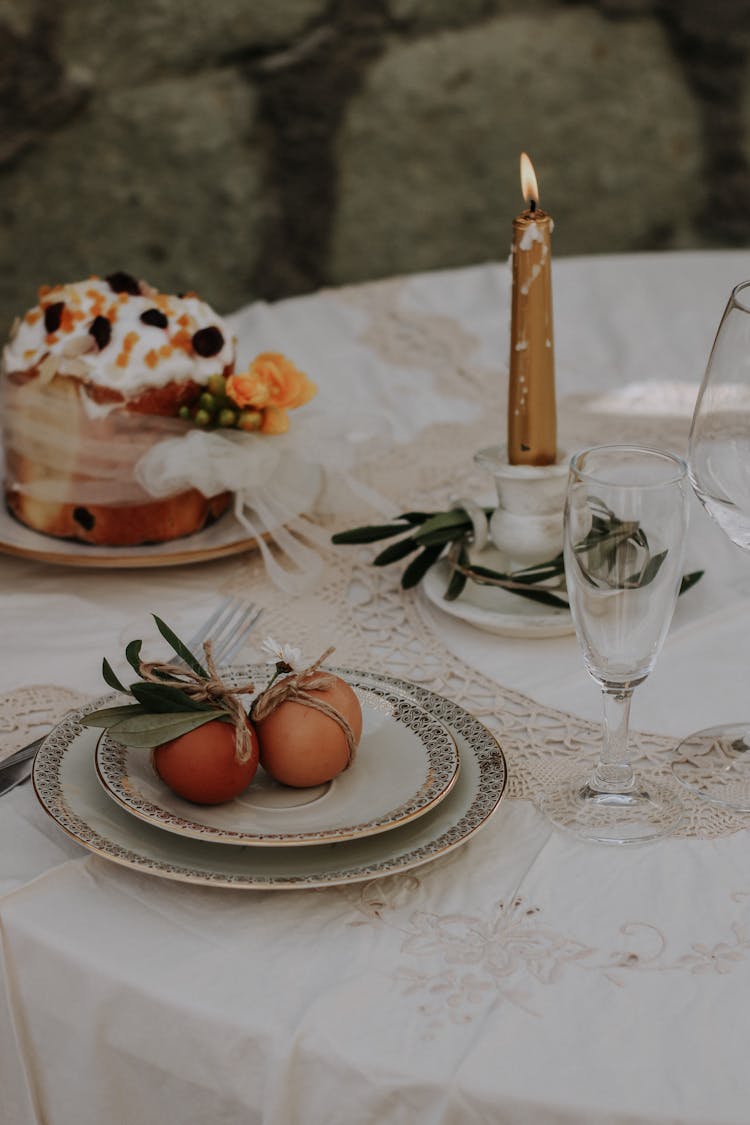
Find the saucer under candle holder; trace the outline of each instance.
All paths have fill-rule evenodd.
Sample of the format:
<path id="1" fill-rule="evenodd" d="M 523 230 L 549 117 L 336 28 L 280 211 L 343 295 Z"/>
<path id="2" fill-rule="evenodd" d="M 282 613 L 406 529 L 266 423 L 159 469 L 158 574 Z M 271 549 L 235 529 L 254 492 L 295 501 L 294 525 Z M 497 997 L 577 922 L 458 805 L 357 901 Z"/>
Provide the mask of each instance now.
<path id="1" fill-rule="evenodd" d="M 496 488 L 498 504 L 490 519 L 489 530 L 491 540 L 504 556 L 510 569 L 519 569 L 552 559 L 561 552 L 563 541 L 563 517 L 570 456 L 569 451 L 558 451 L 556 461 L 549 465 L 510 464 L 506 446 L 500 445 L 478 450 L 474 460 L 492 476 Z"/>

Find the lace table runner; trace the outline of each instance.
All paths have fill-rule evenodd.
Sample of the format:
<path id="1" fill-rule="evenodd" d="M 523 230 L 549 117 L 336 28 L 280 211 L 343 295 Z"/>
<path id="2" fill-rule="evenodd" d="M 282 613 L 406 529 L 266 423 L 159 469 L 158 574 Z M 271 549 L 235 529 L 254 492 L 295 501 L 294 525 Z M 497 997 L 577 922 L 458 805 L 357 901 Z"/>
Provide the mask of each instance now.
<path id="1" fill-rule="evenodd" d="M 450 652 L 420 610 L 417 595 L 400 590 L 398 568 L 380 569 L 369 565 L 373 549 L 328 548 L 324 575 L 314 593 L 292 598 L 269 583 L 258 554 L 238 558 L 226 590 L 252 596 L 265 607 L 264 631 L 299 646 L 311 658 L 335 644 L 334 662 L 400 676 L 451 698 L 483 721 L 499 738 L 509 765 L 509 797 L 536 801 L 562 766 L 596 760 L 600 732 L 598 724 L 540 704 L 491 680 Z M 467 361 L 477 343 L 462 325 L 450 318 L 403 309 L 404 282 L 396 280 L 330 293 L 328 300 L 349 302 L 366 311 L 368 318 L 360 336 L 385 363 L 430 368 L 440 391 L 476 403 L 481 419 L 472 425 L 426 427 L 413 442 L 382 449 L 360 472 L 361 480 L 392 502 L 394 515 L 403 510 L 445 507 L 455 497 L 487 493 L 487 477 L 473 465 L 473 451 L 496 442 L 504 427 L 500 397 L 502 369 L 488 370 Z M 633 386 L 622 391 L 572 395 L 560 403 L 560 442 L 570 449 L 594 442 L 635 440 L 681 451 L 685 447 L 694 391 L 681 385 L 653 384 L 646 389 Z M 0 697 L 0 760 L 81 702 L 84 697 L 57 687 L 33 686 Z M 678 834 L 712 839 L 747 828 L 747 818 L 711 806 L 685 793 L 686 816 Z M 647 765 L 654 776 L 667 776 L 675 739 L 634 731 L 631 745 L 639 766 Z M 321 520 L 326 532 L 372 519 L 350 496 L 348 506 L 339 507 L 337 518 Z"/>

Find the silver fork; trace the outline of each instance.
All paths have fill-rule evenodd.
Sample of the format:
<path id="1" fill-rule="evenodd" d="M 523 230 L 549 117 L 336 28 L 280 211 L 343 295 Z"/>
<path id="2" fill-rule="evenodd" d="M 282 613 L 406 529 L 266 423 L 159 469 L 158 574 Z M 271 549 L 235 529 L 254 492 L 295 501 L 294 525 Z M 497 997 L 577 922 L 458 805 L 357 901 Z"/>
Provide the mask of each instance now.
<path id="1" fill-rule="evenodd" d="M 209 639 L 212 643 L 212 657 L 217 666 L 231 661 L 243 644 L 262 614 L 262 609 L 257 609 L 253 603 L 247 603 L 234 596 L 228 596 L 222 600 L 218 607 L 200 627 L 187 643 L 187 647 L 200 659 L 202 644 Z M 28 778 L 31 767 L 30 763 L 27 771 L 17 771 L 15 767 L 33 758 L 47 735 L 43 735 L 0 762 L 0 796 Z M 5 774 L 8 769 L 7 784 Z"/>
<path id="2" fill-rule="evenodd" d="M 257 609 L 253 603 L 248 604 L 233 596 L 227 596 L 186 645 L 190 650 L 199 655 L 203 644 L 209 639 L 212 644 L 212 657 L 216 665 L 230 662 L 237 653 L 262 614 L 262 609 Z"/>

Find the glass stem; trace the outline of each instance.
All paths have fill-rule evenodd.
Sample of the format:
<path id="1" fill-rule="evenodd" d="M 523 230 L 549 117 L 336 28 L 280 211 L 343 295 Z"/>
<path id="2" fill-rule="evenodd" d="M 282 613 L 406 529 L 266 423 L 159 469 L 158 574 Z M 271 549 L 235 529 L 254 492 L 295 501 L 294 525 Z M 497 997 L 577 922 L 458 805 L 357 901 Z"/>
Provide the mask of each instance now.
<path id="1" fill-rule="evenodd" d="M 603 704 L 602 744 L 601 755 L 590 782 L 591 788 L 599 792 L 616 793 L 630 792 L 634 785 L 634 773 L 629 760 L 628 741 L 629 716 L 632 697 L 632 689 L 604 689 L 602 694 Z"/>

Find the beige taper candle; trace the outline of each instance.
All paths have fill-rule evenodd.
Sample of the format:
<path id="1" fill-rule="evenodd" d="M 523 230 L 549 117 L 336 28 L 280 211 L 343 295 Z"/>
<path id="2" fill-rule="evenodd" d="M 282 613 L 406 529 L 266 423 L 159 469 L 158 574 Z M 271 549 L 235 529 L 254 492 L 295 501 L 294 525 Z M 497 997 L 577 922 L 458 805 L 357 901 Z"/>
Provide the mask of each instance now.
<path id="1" fill-rule="evenodd" d="M 556 461 L 556 415 L 551 277 L 551 233 L 554 225 L 550 216 L 538 207 L 539 195 L 533 166 L 524 152 L 521 157 L 521 174 L 522 190 L 529 207 L 513 220 L 511 318 L 508 417 L 508 459 L 511 464 L 549 465 Z"/>

